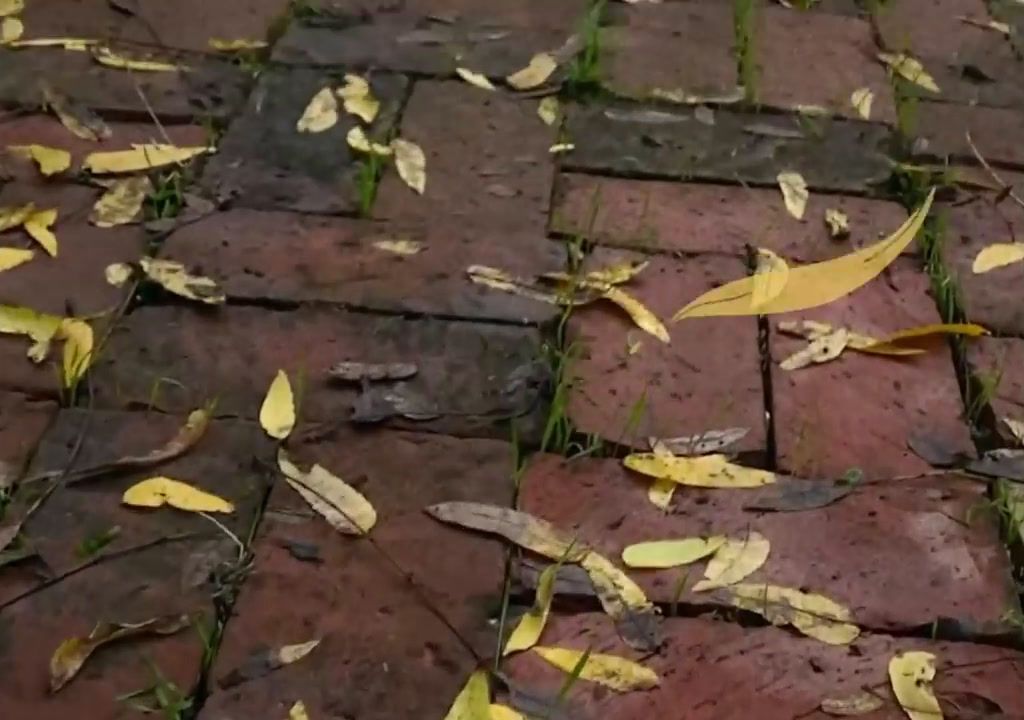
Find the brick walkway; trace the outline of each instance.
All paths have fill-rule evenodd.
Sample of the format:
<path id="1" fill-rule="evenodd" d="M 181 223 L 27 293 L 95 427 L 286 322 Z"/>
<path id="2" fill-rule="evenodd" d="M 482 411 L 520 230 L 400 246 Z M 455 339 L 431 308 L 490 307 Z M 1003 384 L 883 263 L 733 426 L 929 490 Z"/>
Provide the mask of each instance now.
<path id="1" fill-rule="evenodd" d="M 98 112 L 114 131 L 104 150 L 139 142 L 216 143 L 217 153 L 176 173 L 190 206 L 175 220 L 99 230 L 87 218 L 100 189 L 81 173 L 43 181 L 33 166 L 4 162 L 0 203 L 59 207 L 60 254 L 0 273 L 0 303 L 93 319 L 105 342 L 76 398 L 61 395 L 55 360 L 33 366 L 23 338 L 0 336 L 0 472 L 9 521 L 34 503 L 38 485 L 18 480 L 150 451 L 174 434 L 188 412 L 215 397 L 217 418 L 197 448 L 162 467 L 58 487 L 28 518 L 19 538 L 0 567 L 0 716 L 14 720 L 139 718 L 128 694 L 154 686 L 156 674 L 178 687 L 188 707 L 172 717 L 224 720 L 283 719 L 300 699 L 313 720 L 440 720 L 475 666 L 491 667 L 506 600 L 514 618 L 530 605 L 540 562 L 487 537 L 436 523 L 422 509 L 452 499 L 516 507 L 551 521 L 612 558 L 640 540 L 756 530 L 771 540 L 771 557 L 752 579 L 823 593 L 850 608 L 863 633 L 852 647 L 834 647 L 735 612 L 687 589 L 678 570 L 630 572 L 662 611 L 665 645 L 643 661 L 662 676 L 658 689 L 620 695 L 581 681 L 553 705 L 564 678 L 532 653 L 513 655 L 491 682 L 495 695 L 529 713 L 523 697 L 541 698 L 550 718 L 703 720 L 819 718 L 821 700 L 873 686 L 888 698 L 886 663 L 897 650 L 926 649 L 938 655 L 937 689 L 948 718 L 1024 718 L 1024 635 L 1019 600 L 1019 533 L 1007 519 L 1003 487 L 957 473 L 939 474 L 907 447 L 913 436 L 968 456 L 1014 442 L 998 418 L 1024 418 L 1024 262 L 980 276 L 970 270 L 979 248 L 1024 234 L 1024 211 L 982 171 L 964 131 L 1007 184 L 1024 180 L 1024 6 L 1005 0 L 822 0 L 806 11 L 763 0 L 680 0 L 592 5 L 586 0 L 88 0 L 25 0 L 25 37 L 92 37 L 189 65 L 189 73 L 137 73 L 96 65 L 88 54 L 50 47 L 0 48 L 0 147 L 33 143 L 69 149 L 75 165 L 97 145 L 74 138 L 41 106 L 39 79 Z M 750 271 L 751 246 L 772 249 L 795 264 L 833 258 L 894 231 L 931 183 L 941 186 L 923 238 L 872 283 L 833 304 L 793 316 L 691 319 L 668 325 L 672 343 L 662 346 L 611 305 L 586 305 L 561 320 L 561 308 L 470 283 L 465 268 L 485 264 L 525 277 L 568 268 L 581 246 L 587 268 L 638 257 L 651 262 L 628 288 L 664 321 L 701 292 Z M 646 485 L 620 463 L 629 444 L 729 427 L 750 428 L 736 449 L 741 463 L 821 480 L 859 471 L 868 482 L 827 508 L 791 513 L 746 511 L 744 491 L 679 489 L 667 513 L 647 502 Z M 264 391 L 279 368 L 301 381 L 301 421 L 288 446 L 297 460 L 320 463 L 359 488 L 379 512 L 372 543 L 332 531 L 276 473 L 275 446 L 256 423 Z M 382 106 L 371 132 L 414 140 L 427 153 L 427 191 L 419 197 L 385 163 L 367 213 L 365 160 L 346 145 L 352 115 L 321 134 L 296 133 L 295 124 L 312 95 L 350 71 L 365 74 Z M 899 361 L 860 353 L 791 373 L 777 365 L 804 342 L 778 333 L 777 320 L 827 320 L 873 334 L 963 318 L 990 327 L 994 336 Z M 60 693 L 48 693 L 48 658 L 64 638 L 86 635 L 99 620 L 131 622 L 174 612 L 200 613 L 204 630 L 104 647 Z M 542 642 L 639 658 L 616 634 L 586 581 L 566 568 Z M 223 284 L 229 302 L 213 309 L 147 289 L 130 297 L 105 281 L 104 268 L 149 254 L 179 261 Z M 421 420 L 386 411 L 380 423 L 349 422 L 360 388 L 330 381 L 326 370 L 341 360 L 417 363 L 419 374 L 393 388 L 421 411 Z M 245 550 L 198 514 L 132 511 L 119 503 L 125 488 L 155 473 L 192 481 L 236 504 L 224 526 L 248 545 Z M 489 92 L 458 79 L 458 66 L 501 80 L 542 51 L 558 51 L 562 118 L 550 127 L 537 116 L 539 93 Z M 231 676 L 255 653 L 320 637 L 322 644 L 300 662 L 249 679 Z M 943 90 L 938 96 L 891 77 L 875 53 L 913 51 Z M 799 171 L 812 191 L 803 222 L 786 214 L 775 176 Z M 268 38 L 271 47 L 232 61 L 209 50 L 209 38 Z M 852 235 L 834 241 L 822 219 L 830 207 L 848 214 Z M 382 238 L 419 241 L 422 252 L 402 256 L 376 247 Z M 875 93 L 870 120 L 861 119 L 849 97 L 860 87 Z M 89 557 L 81 544 L 107 534 L 114 539 Z M 560 441 L 537 453 L 546 428 L 558 426 Z M 892 700 L 868 718 L 904 717 Z M 1 235 L 0 247 L 24 247 L 18 235 Z M 1009 23 L 1012 36 L 984 25 L 994 18 Z"/>

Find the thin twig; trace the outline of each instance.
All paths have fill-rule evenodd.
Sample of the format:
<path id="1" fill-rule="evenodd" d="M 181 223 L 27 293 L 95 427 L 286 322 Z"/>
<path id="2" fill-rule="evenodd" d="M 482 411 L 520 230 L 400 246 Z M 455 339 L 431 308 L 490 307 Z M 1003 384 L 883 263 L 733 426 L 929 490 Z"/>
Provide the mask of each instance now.
<path id="1" fill-rule="evenodd" d="M 1009 197 L 1022 207 L 1024 207 L 1024 200 L 1015 193 L 1012 189 L 1012 185 L 1007 184 L 984 158 L 973 141 L 969 130 L 965 132 L 965 138 L 975 157 L 995 182 L 999 183 L 1004 192 L 1006 190 Z"/>

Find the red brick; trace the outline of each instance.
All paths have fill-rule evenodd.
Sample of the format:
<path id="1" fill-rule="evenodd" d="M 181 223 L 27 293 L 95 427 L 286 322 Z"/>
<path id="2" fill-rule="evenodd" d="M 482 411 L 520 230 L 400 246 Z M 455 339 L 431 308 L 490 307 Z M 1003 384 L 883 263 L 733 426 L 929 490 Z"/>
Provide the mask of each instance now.
<path id="1" fill-rule="evenodd" d="M 967 16 L 983 22 L 990 20 L 983 0 L 899 0 L 893 3 L 887 3 L 874 14 L 876 27 L 884 47 L 895 52 L 909 51 L 921 57 L 944 58 L 954 56 L 963 48 L 984 42 L 993 31 L 960 21 L 957 16 Z"/>
<path id="2" fill-rule="evenodd" d="M 566 336 L 576 355 L 567 367 L 572 381 L 567 414 L 578 431 L 597 434 L 606 440 L 643 445 L 649 436 L 667 437 L 693 434 L 718 427 L 739 426 L 751 428 L 740 449 L 757 451 L 765 449 L 764 408 L 757 340 L 757 326 L 754 318 L 696 319 L 668 325 L 673 313 L 711 286 L 745 275 L 745 266 L 737 258 L 705 257 L 682 261 L 665 257 L 651 257 L 649 267 L 622 289 L 635 295 L 668 326 L 672 342 L 666 345 L 637 328 L 622 310 L 604 301 L 573 311 Z M 592 257 L 595 268 L 638 256 L 606 251 Z M 642 344 L 633 356 L 627 351 L 631 340 Z"/>
<path id="3" fill-rule="evenodd" d="M 890 630 L 923 626 L 941 617 L 957 619 L 979 632 L 1005 631 L 1003 615 L 1014 605 L 1011 572 L 994 517 L 976 514 L 969 526 L 960 519 L 985 500 L 982 485 L 950 476 L 909 481 L 899 485 L 864 485 L 836 503 L 811 511 L 768 513 L 744 511 L 743 507 L 761 494 L 753 490 L 720 490 L 679 487 L 667 514 L 646 500 L 649 479 L 626 470 L 618 460 L 564 460 L 546 455 L 532 462 L 520 485 L 519 507 L 571 532 L 619 564 L 622 550 L 629 544 L 652 540 L 716 534 L 742 537 L 752 530 L 765 535 L 772 547 L 764 567 L 750 577 L 750 582 L 767 582 L 822 593 L 850 608 L 857 622 L 867 628 Z M 652 601 L 669 604 L 676 598 L 681 577 L 688 571 L 687 589 L 702 575 L 703 564 L 668 570 L 633 570 L 629 575 L 643 587 Z M 682 603 L 716 604 L 713 595 L 687 591 L 678 596 Z"/>
<path id="4" fill-rule="evenodd" d="M 1011 109 L 956 105 L 921 102 L 918 107 L 917 126 L 914 131 L 918 138 L 916 146 L 920 154 L 933 157 L 975 161 L 975 156 L 966 138 L 967 131 L 981 155 L 991 163 L 1015 166 L 1024 164 L 1024 151 L 1015 140 L 1024 130 L 1024 113 Z"/>
<path id="5" fill-rule="evenodd" d="M 860 468 L 870 479 L 928 471 L 929 466 L 907 448 L 908 437 L 923 432 L 950 449 L 971 453 L 973 445 L 962 417 L 962 405 L 952 358 L 945 341 L 938 337 L 931 352 L 904 360 L 847 351 L 834 361 L 789 372 L 781 370 L 777 364 L 807 344 L 805 340 L 774 332 L 772 342 L 774 415 L 779 465 L 800 475 L 838 477 L 851 468 Z M 810 311 L 771 317 L 772 325 L 786 320 L 809 319 L 839 325 L 876 337 L 902 329 L 941 322 L 933 300 L 928 296 L 929 280 L 910 260 L 901 260 L 891 266 L 884 275 L 839 301 Z"/>
<path id="6" fill-rule="evenodd" d="M 856 650 L 828 645 L 775 628 L 751 629 L 705 617 L 669 619 L 666 623 L 668 642 L 663 653 L 643 658 L 616 638 L 610 622 L 598 614 L 551 617 L 545 630 L 544 644 L 629 657 L 653 669 L 661 678 L 660 686 L 650 691 L 618 693 L 582 680 L 573 684 L 560 708 L 571 716 L 631 720 L 656 717 L 696 720 L 737 720 L 751 717 L 751 707 L 762 720 L 789 720 L 796 717 L 824 720 L 831 717 L 818 709 L 823 698 L 851 696 L 868 687 L 887 701 L 884 708 L 864 716 L 878 720 L 896 720 L 905 715 L 892 698 L 886 669 L 890 657 L 903 650 L 924 650 L 936 654 L 938 670 L 933 687 L 950 717 L 959 710 L 956 693 L 985 698 L 998 704 L 1009 718 L 1024 711 L 1019 685 L 1024 666 L 1024 655 L 1016 651 L 980 645 L 869 635 L 856 642 Z M 528 651 L 514 656 L 505 665 L 511 680 L 520 688 L 554 699 L 565 682 L 565 675 Z"/>
<path id="7" fill-rule="evenodd" d="M 581 236 L 603 244 L 653 251 L 693 253 L 723 253 L 745 257 L 747 245 L 771 249 L 791 260 L 814 262 L 841 255 L 873 242 L 897 229 L 907 215 L 896 203 L 849 196 L 811 194 L 803 222 L 796 220 L 786 211 L 779 190 L 708 184 L 689 184 L 609 178 L 580 174 L 562 174 L 557 185 L 551 228 L 555 232 Z M 825 209 L 838 209 L 848 215 L 851 233 L 849 239 L 832 240 L 824 222 Z"/>
<path id="8" fill-rule="evenodd" d="M 813 105 L 827 108 L 834 114 L 855 119 L 861 118 L 849 99 L 857 88 L 867 87 L 875 93 L 871 119 L 892 124 L 897 119 L 891 89 L 884 69 L 874 57 L 876 51 L 869 23 L 862 19 L 821 13 L 803 13 L 780 7 L 764 6 L 756 10 L 754 50 L 759 73 L 756 89 L 758 101 L 770 106 L 792 108 L 798 105 Z"/>
<path id="9" fill-rule="evenodd" d="M 35 452 L 36 446 L 57 411 L 57 406 L 54 402 L 34 400 L 16 393 L 0 391 L 0 478 L 6 477 L 7 481 L 12 481 Z"/>
<path id="10" fill-rule="evenodd" d="M 180 230 L 167 239 L 162 254 L 201 269 L 221 282 L 229 296 L 237 298 L 337 302 L 376 310 L 426 313 L 480 319 L 541 322 L 556 318 L 560 308 L 470 283 L 464 272 L 470 263 L 498 267 L 524 277 L 565 267 L 564 250 L 538 232 L 516 232 L 505 235 L 491 234 L 488 229 L 469 226 L 439 218 L 437 222 L 398 224 L 239 209 L 214 215 Z M 374 247 L 374 241 L 408 239 L 423 244 L 420 253 L 410 256 L 399 255 Z"/>
<path id="11" fill-rule="evenodd" d="M 1013 338 L 981 338 L 968 349 L 968 360 L 975 376 L 983 383 L 997 381 L 992 397 L 988 400 L 999 424 L 997 431 L 1006 444 L 1015 445 L 1020 444 L 1002 421 L 1007 418 L 1024 422 L 1024 340 Z"/>
<path id="12" fill-rule="evenodd" d="M 282 485 L 272 496 L 268 516 L 255 547 L 256 563 L 228 628 L 212 674 L 214 689 L 203 714 L 216 719 L 286 715 L 290 705 L 301 698 L 311 717 L 357 717 L 363 720 L 442 716 L 475 664 L 473 656 L 431 611 L 424 599 L 482 656 L 489 657 L 498 633 L 490 619 L 500 613 L 505 553 L 500 542 L 437 523 L 422 511 L 426 505 L 456 499 L 509 506 L 512 498 L 511 447 L 494 441 L 467 441 L 405 433 L 346 434 L 330 444 L 314 444 L 299 453 L 304 460 L 319 462 L 360 487 L 377 509 L 378 521 L 369 541 L 340 535 L 320 519 L 312 516 L 298 495 Z M 220 690 L 217 685 L 255 651 L 316 638 L 323 641 L 307 658 L 257 680 Z M 318 564 L 296 561 L 283 546 L 295 541 L 316 545 L 323 562 Z M 411 468 L 418 468 L 414 484 L 401 482 Z"/>

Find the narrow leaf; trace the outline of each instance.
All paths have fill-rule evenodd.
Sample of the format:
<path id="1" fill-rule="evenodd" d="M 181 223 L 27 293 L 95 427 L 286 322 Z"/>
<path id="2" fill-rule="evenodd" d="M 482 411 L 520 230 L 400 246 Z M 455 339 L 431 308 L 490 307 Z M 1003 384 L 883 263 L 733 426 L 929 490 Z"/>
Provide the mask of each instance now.
<path id="1" fill-rule="evenodd" d="M 714 555 L 708 564 L 704 574 L 705 578 L 694 585 L 693 592 L 705 591 L 738 583 L 762 567 L 766 561 L 770 551 L 770 544 L 767 538 L 757 532 L 752 531 L 744 539 L 727 539 L 717 547 Z"/>
<path id="2" fill-rule="evenodd" d="M 636 298 L 617 287 L 611 287 L 606 290 L 602 296 L 626 311 L 637 326 L 666 344 L 670 342 L 669 334 L 663 323 L 645 306 Z"/>
<path id="3" fill-rule="evenodd" d="M 852 615 L 847 608 L 824 596 L 779 586 L 762 584 L 736 584 L 725 588 L 726 600 L 736 607 L 760 614 L 774 625 L 790 624 L 803 634 L 831 645 L 849 645 L 859 636 L 860 630 L 852 621 Z"/>
<path id="4" fill-rule="evenodd" d="M 83 169 L 96 174 L 128 173 L 150 170 L 174 164 L 181 164 L 200 155 L 212 152 L 212 148 L 204 146 L 181 147 L 162 144 L 133 144 L 131 150 L 91 153 L 84 158 Z"/>
<path id="5" fill-rule="evenodd" d="M 423 151 L 416 143 L 398 138 L 392 141 L 391 146 L 394 152 L 396 166 L 400 177 L 407 185 L 421 195 L 425 192 L 426 178 L 426 159 Z"/>
<path id="6" fill-rule="evenodd" d="M 758 487 L 775 482 L 775 476 L 772 472 L 736 465 L 729 462 L 725 455 L 718 454 L 695 457 L 682 457 L 659 455 L 655 453 L 634 453 L 624 458 L 624 465 L 629 469 L 648 476 L 672 481 L 680 484 L 701 487 L 726 488 L 747 488 Z"/>
<path id="7" fill-rule="evenodd" d="M 29 261 L 35 256 L 33 250 L 13 248 L 0 248 L 0 272 L 15 268 Z"/>
<path id="8" fill-rule="evenodd" d="M 725 536 L 713 536 L 705 538 L 699 537 L 685 538 L 677 540 L 663 540 L 646 542 L 629 545 L 622 551 L 622 560 L 628 566 L 634 568 L 670 568 L 695 562 L 715 552 L 726 542 Z"/>
<path id="9" fill-rule="evenodd" d="M 469 84 L 484 90 L 492 91 L 496 90 L 495 86 L 489 80 L 486 75 L 461 67 L 457 67 L 455 71 L 457 75 Z"/>
<path id="10" fill-rule="evenodd" d="M 166 504 L 178 509 L 190 512 L 205 512 L 230 513 L 234 511 L 233 504 L 217 496 L 198 489 L 191 485 L 169 478 L 160 476 L 145 480 L 135 484 L 124 492 L 122 502 L 128 506 L 156 508 Z"/>
<path id="11" fill-rule="evenodd" d="M 528 612 L 523 615 L 515 629 L 507 640 L 503 655 L 531 648 L 539 641 L 548 617 L 554 594 L 554 583 L 560 566 L 556 564 L 548 567 L 542 572 L 537 584 L 535 602 Z"/>
<path id="12" fill-rule="evenodd" d="M 357 490 L 321 466 L 316 464 L 307 472 L 303 472 L 294 465 L 282 448 L 278 455 L 278 464 L 288 484 L 300 494 L 312 508 L 320 514 L 338 531 L 350 535 L 366 535 L 377 522 L 377 514 L 371 503 Z"/>
<path id="13" fill-rule="evenodd" d="M 650 602 L 642 589 L 627 575 L 604 556 L 591 550 L 583 558 L 580 564 L 587 573 L 605 612 L 615 623 L 618 633 L 627 644 L 638 650 L 652 652 L 660 646 L 661 642 L 658 611 Z"/>
<path id="14" fill-rule="evenodd" d="M 459 693 L 445 716 L 444 720 L 490 720 L 490 692 L 486 670 L 476 670 L 470 676 L 466 684 Z"/>
<path id="15" fill-rule="evenodd" d="M 795 172 L 781 172 L 776 176 L 782 193 L 787 211 L 797 219 L 802 219 L 804 214 L 809 195 L 807 184 L 803 177 Z"/>
<path id="16" fill-rule="evenodd" d="M 983 248 L 975 258 L 972 265 L 972 271 L 976 274 L 986 273 L 998 268 L 1024 261 L 1024 243 L 994 243 Z"/>
<path id="17" fill-rule="evenodd" d="M 658 686 L 660 681 L 658 675 L 652 670 L 625 658 L 606 654 L 590 653 L 578 674 L 581 679 L 603 685 L 617 692 L 628 692 L 638 690 L 647 690 Z M 567 648 L 549 647 L 537 647 L 532 650 L 550 664 L 568 673 L 573 671 L 585 653 Z"/>
<path id="18" fill-rule="evenodd" d="M 212 305 L 223 304 L 226 299 L 224 292 L 215 281 L 206 277 L 189 274 L 181 263 L 173 261 L 145 257 L 140 260 L 140 267 L 148 278 L 157 283 L 170 292 L 185 298 Z"/>

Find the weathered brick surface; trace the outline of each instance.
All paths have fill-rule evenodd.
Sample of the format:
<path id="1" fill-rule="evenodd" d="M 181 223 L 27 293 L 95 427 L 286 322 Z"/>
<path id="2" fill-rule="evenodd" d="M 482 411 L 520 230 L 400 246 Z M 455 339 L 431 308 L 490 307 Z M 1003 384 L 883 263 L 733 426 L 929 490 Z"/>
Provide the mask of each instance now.
<path id="1" fill-rule="evenodd" d="M 1024 340 L 1013 338 L 983 338 L 969 348 L 968 359 L 972 371 L 979 381 L 987 385 L 995 384 L 992 396 L 988 401 L 996 417 L 998 424 L 997 431 L 1004 442 L 1009 445 L 1016 445 L 1020 444 L 1002 421 L 1008 419 L 1024 422 Z"/>
<path id="2" fill-rule="evenodd" d="M 239 719 L 267 713 L 284 716 L 293 702 L 302 698 L 311 717 L 356 717 L 368 719 L 442 716 L 475 664 L 473 656 L 431 611 L 436 610 L 480 654 L 492 652 L 498 631 L 488 620 L 500 612 L 505 553 L 500 542 L 437 523 L 423 512 L 424 506 L 453 499 L 508 506 L 512 501 L 511 448 L 504 443 L 402 433 L 342 435 L 334 442 L 309 446 L 298 453 L 303 461 L 317 461 L 354 484 L 375 504 L 379 519 L 369 541 L 339 534 L 310 511 L 295 493 L 282 485 L 271 498 L 268 516 L 255 547 L 256 565 L 233 617 L 213 671 L 214 690 L 203 715 L 218 720 Z M 219 687 L 253 652 L 315 638 L 323 641 L 305 660 L 239 686 Z M 322 561 L 318 563 L 300 562 L 285 548 L 295 541 L 315 546 Z M 416 467 L 415 483 L 401 482 Z"/>
<path id="3" fill-rule="evenodd" d="M 620 564 L 621 551 L 629 544 L 652 540 L 721 534 L 743 537 L 752 530 L 763 534 L 772 545 L 766 564 L 749 578 L 751 582 L 767 582 L 821 593 L 849 607 L 859 625 L 889 630 L 922 626 L 942 617 L 960 620 L 969 631 L 1005 631 L 1003 614 L 1014 606 L 1010 567 L 1000 542 L 995 518 L 975 510 L 970 525 L 962 521 L 969 509 L 983 501 L 983 487 L 951 476 L 908 481 L 898 485 L 865 485 L 831 506 L 802 512 L 767 513 L 744 511 L 743 507 L 763 494 L 758 490 L 715 490 L 679 487 L 667 514 L 646 500 L 649 479 L 622 468 L 620 461 L 583 459 L 565 462 L 549 455 L 534 460 L 521 482 L 519 508 L 551 521 Z M 667 570 L 634 570 L 629 573 L 654 602 L 672 603 L 683 575 L 689 573 L 680 602 L 717 604 L 714 594 L 689 591 L 702 574 L 703 563 Z"/>
<path id="4" fill-rule="evenodd" d="M 910 83 L 903 83 L 906 94 L 944 103 L 1018 108 L 1024 105 L 1024 89 L 1018 80 L 1019 59 L 1010 41 L 995 32 L 988 32 L 984 36 L 963 47 L 953 55 L 938 57 L 925 57 L 921 59 L 925 69 L 934 79 L 941 91 L 938 95 L 931 91 Z M 936 108 L 934 112 L 941 112 L 942 108 Z"/>
<path id="5" fill-rule="evenodd" d="M 962 417 L 962 405 L 951 355 L 943 338 L 935 338 L 931 352 L 903 360 L 846 351 L 836 361 L 787 372 L 777 364 L 807 344 L 805 340 L 773 332 L 772 341 L 774 414 L 779 462 L 783 468 L 801 475 L 838 477 L 851 468 L 860 468 L 870 479 L 925 471 L 930 467 L 907 448 L 907 438 L 916 433 L 925 434 L 949 449 L 970 452 L 973 445 Z M 886 274 L 842 299 L 811 311 L 771 317 L 773 327 L 780 321 L 810 319 L 844 327 L 876 337 L 907 328 L 941 322 L 933 300 L 929 297 L 928 278 L 908 259 L 892 264 Z"/>
<path id="6" fill-rule="evenodd" d="M 771 249 L 792 261 L 811 262 L 829 259 L 874 242 L 898 228 L 907 215 L 896 203 L 850 196 L 811 194 L 803 221 L 796 220 L 785 209 L 781 193 L 776 189 L 745 188 L 731 185 L 691 184 L 634 180 L 568 173 L 559 176 L 550 226 L 557 233 L 582 237 L 603 244 L 653 251 L 693 253 L 723 253 L 745 258 L 747 245 Z M 849 218 L 850 237 L 840 240 L 832 239 L 824 222 L 825 209 L 838 209 Z M 916 252 L 914 244 L 906 252 Z"/>
<path id="7" fill-rule="evenodd" d="M 883 708 L 864 716 L 879 720 L 896 720 L 905 714 L 891 696 L 886 669 L 890 656 L 905 650 L 924 650 L 936 654 L 938 669 L 934 688 L 949 715 L 977 696 L 996 703 L 1008 717 L 1024 711 L 1019 688 L 1024 658 L 1019 652 L 980 645 L 867 635 L 857 642 L 854 651 L 844 647 L 833 647 L 774 628 L 745 629 L 707 617 L 666 620 L 667 649 L 661 654 L 642 658 L 619 641 L 608 619 L 596 614 L 552 617 L 545 631 L 545 643 L 629 657 L 655 670 L 662 680 L 658 688 L 645 692 L 617 693 L 587 681 L 574 682 L 563 704 L 574 717 L 605 717 L 630 720 L 653 717 L 685 717 L 689 720 L 735 720 L 748 717 L 754 706 L 760 719 L 779 720 L 802 717 L 824 720 L 830 716 L 818 709 L 823 698 L 852 696 L 867 687 L 886 699 Z M 566 677 L 532 652 L 515 655 L 505 664 L 511 679 L 521 687 L 554 699 Z"/>
<path id="8" fill-rule="evenodd" d="M 982 156 L 991 163 L 1015 166 L 1024 165 L 1024 151 L 1015 140 L 1024 130 L 1024 113 L 1013 109 L 966 106 L 921 102 L 918 107 L 916 128 L 914 132 L 918 139 L 916 147 L 920 155 L 942 159 L 964 160 L 976 162 L 974 153 L 966 137 L 967 131 Z"/>
<path id="9" fill-rule="evenodd" d="M 644 445 L 649 436 L 668 437 L 693 434 L 717 427 L 740 426 L 752 428 L 740 447 L 745 450 L 765 450 L 764 405 L 757 344 L 757 326 L 754 318 L 698 319 L 669 324 L 672 314 L 706 289 L 745 274 L 744 264 L 737 258 L 703 257 L 686 261 L 652 256 L 650 265 L 623 289 L 639 299 L 667 325 L 672 341 L 667 345 L 638 329 L 623 311 L 605 300 L 572 312 L 566 335 L 573 354 L 567 368 L 571 379 L 568 416 L 580 433 L 595 433 L 608 441 Z M 592 257 L 593 268 L 640 257 L 622 252 L 602 251 Z M 639 350 L 630 355 L 630 343 L 640 342 Z"/>
<path id="10" fill-rule="evenodd" d="M 657 110 L 622 103 L 611 105 L 570 106 L 566 132 L 576 149 L 560 157 L 563 169 L 683 179 L 692 178 L 775 186 L 777 173 L 786 170 L 800 172 L 812 189 L 865 192 L 889 177 L 890 165 L 884 154 L 888 135 L 885 126 L 847 121 L 815 121 L 815 132 L 807 134 L 794 117 L 716 111 L 714 126 L 697 121 L 691 110 Z"/>
<path id="11" fill-rule="evenodd" d="M 17 393 L 0 391 L 0 486 L 8 486 L 13 483 L 35 451 L 36 446 L 57 411 L 56 403 L 48 401 L 38 401 Z"/>
<path id="12" fill-rule="evenodd" d="M 976 19 L 983 23 L 991 19 L 988 14 L 984 0 L 900 0 L 878 8 L 874 15 L 876 27 L 884 47 L 895 52 L 908 51 L 918 56 L 928 58 L 944 58 L 955 57 L 962 49 L 985 42 L 993 31 L 963 22 L 957 17 L 964 16 Z"/>

